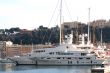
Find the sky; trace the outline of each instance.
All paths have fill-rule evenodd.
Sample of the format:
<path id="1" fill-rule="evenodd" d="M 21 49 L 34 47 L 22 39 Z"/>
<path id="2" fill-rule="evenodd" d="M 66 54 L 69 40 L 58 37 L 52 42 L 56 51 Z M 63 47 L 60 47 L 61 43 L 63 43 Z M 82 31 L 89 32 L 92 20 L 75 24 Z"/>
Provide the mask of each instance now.
<path id="1" fill-rule="evenodd" d="M 18 27 L 22 29 L 35 29 L 42 25 L 46 27 L 53 27 L 57 25 L 59 25 L 59 20 L 60 4 L 60 0 L 0 0 L 0 29 L 9 29 L 13 27 Z M 62 4 L 62 22 L 80 21 L 81 22 L 87 23 L 88 21 L 88 8 L 90 8 L 90 21 L 96 20 L 99 19 L 104 19 L 109 20 L 110 18 L 110 8 L 109 10 L 110 5 L 110 1 L 108 0 L 61 0 L 63 1 Z"/>

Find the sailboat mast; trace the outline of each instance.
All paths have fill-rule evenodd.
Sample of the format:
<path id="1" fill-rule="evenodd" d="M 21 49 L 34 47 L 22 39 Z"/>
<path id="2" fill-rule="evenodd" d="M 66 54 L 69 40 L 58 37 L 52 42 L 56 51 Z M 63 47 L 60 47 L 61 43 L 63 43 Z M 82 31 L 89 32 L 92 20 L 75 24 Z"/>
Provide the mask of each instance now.
<path id="1" fill-rule="evenodd" d="M 89 7 L 88 19 L 88 44 L 90 44 L 90 9 Z"/>
<path id="2" fill-rule="evenodd" d="M 62 21 L 62 0 L 61 0 L 60 5 L 60 45 L 62 42 L 62 29 L 61 25 Z"/>
<path id="3" fill-rule="evenodd" d="M 102 36 L 102 26 L 101 29 L 101 47 L 102 45 L 102 41 L 103 43 Z"/>

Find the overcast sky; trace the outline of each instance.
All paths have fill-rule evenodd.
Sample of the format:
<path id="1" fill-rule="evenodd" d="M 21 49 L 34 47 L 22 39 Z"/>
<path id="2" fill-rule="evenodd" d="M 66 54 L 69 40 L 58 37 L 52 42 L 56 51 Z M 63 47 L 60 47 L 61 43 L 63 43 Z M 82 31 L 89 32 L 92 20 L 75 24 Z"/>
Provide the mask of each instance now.
<path id="1" fill-rule="evenodd" d="M 59 16 L 59 3 L 58 5 L 57 5 L 58 2 L 58 0 L 0 0 L 0 29 L 2 29 L 14 27 L 19 27 L 23 29 L 34 29 L 40 26 L 41 25 L 48 27 L 54 26 L 59 23 L 58 14 Z M 62 12 L 63 21 L 67 22 L 70 21 L 76 21 L 76 20 L 87 23 L 88 19 L 88 8 L 91 8 L 91 17 L 90 19 L 91 21 L 99 19 L 104 19 L 109 20 L 110 18 L 110 1 L 108 0 L 63 0 L 63 7 L 62 9 L 63 13 Z M 57 6 L 57 8 L 55 13 L 52 19 L 52 22 L 51 19 L 51 18 L 56 7 L 56 4 Z M 50 24 L 50 20 L 51 22 Z"/>

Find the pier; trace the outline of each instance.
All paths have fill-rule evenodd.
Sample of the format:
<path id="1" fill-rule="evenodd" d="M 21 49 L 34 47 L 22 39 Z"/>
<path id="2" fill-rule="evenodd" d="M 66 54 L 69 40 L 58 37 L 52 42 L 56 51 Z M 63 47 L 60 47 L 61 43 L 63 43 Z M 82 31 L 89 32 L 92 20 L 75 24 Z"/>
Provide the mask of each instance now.
<path id="1" fill-rule="evenodd" d="M 104 66 L 106 67 L 101 67 L 93 68 L 91 69 L 91 73 L 110 73 L 110 66 Z"/>

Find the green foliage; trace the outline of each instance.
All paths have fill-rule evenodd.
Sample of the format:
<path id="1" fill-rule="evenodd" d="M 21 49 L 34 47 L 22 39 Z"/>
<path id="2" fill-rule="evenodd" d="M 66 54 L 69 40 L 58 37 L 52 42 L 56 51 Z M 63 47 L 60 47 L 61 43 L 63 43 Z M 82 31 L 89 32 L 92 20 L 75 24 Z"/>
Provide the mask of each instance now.
<path id="1" fill-rule="evenodd" d="M 0 41 L 6 41 L 10 40 L 11 41 L 15 44 L 43 44 L 50 43 L 54 44 L 59 43 L 59 32 L 60 30 L 58 26 L 50 28 L 41 26 L 40 25 L 38 29 L 31 30 L 33 31 L 25 30 L 23 30 L 17 27 L 18 28 L 3 29 L 0 30 L 1 34 L 0 35 Z M 78 29 L 74 28 L 70 29 L 69 27 L 65 26 L 64 33 L 65 34 L 71 33 L 71 30 L 73 30 L 74 38 L 75 36 L 74 40 L 77 40 L 77 36 L 76 34 L 77 32 L 75 31 L 78 31 L 78 34 L 85 33 L 87 33 L 87 30 L 88 26 L 86 25 L 82 26 L 82 24 Z M 110 27 L 105 27 L 101 30 L 103 30 L 103 42 L 108 43 L 110 43 Z M 96 41 L 100 41 L 100 28 L 96 27 L 95 30 Z M 90 27 L 91 31 L 90 29 L 91 33 L 91 40 L 93 36 L 93 27 Z M 16 32 L 18 33 L 15 33 Z"/>

